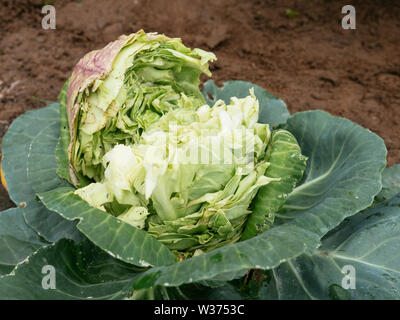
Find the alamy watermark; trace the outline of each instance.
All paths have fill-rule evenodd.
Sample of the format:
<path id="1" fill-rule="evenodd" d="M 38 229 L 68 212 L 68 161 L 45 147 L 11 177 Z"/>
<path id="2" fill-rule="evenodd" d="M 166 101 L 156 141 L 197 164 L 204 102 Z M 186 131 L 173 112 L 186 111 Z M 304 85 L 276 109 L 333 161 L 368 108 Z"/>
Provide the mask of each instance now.
<path id="1" fill-rule="evenodd" d="M 353 265 L 346 265 L 342 267 L 341 272 L 345 275 L 342 280 L 341 285 L 343 289 L 356 289 L 356 271 Z"/>
<path id="2" fill-rule="evenodd" d="M 342 7 L 341 12 L 343 14 L 345 14 L 341 21 L 342 28 L 346 30 L 351 29 L 356 29 L 356 8 L 352 5 L 346 5 Z M 46 5 L 42 7 L 41 13 L 45 15 L 42 19 L 42 28 L 46 30 L 51 29 L 56 29 L 56 8 L 52 5 Z"/>
<path id="3" fill-rule="evenodd" d="M 356 29 L 356 10 L 354 6 L 350 5 L 344 5 L 341 10 L 342 14 L 346 14 L 342 19 L 342 28 L 346 30 L 351 29 Z"/>
<path id="4" fill-rule="evenodd" d="M 51 29 L 56 29 L 56 10 L 54 6 L 50 5 L 46 5 L 42 7 L 41 13 L 46 15 L 42 18 L 42 28 L 46 30 Z"/>
<path id="5" fill-rule="evenodd" d="M 346 14 L 342 19 L 342 28 L 346 30 L 351 29 L 356 29 L 356 10 L 354 6 L 348 4 L 342 7 L 342 14 Z M 46 30 L 51 29 L 56 29 L 56 8 L 51 5 L 46 5 L 42 7 L 42 12 L 45 16 L 42 19 L 42 28 Z"/>
<path id="6" fill-rule="evenodd" d="M 52 289 L 56 289 L 56 270 L 54 266 L 50 265 L 46 265 L 42 267 L 41 273 L 45 275 L 42 279 L 42 280 L 41 284 L 43 289 L 47 290 Z"/>

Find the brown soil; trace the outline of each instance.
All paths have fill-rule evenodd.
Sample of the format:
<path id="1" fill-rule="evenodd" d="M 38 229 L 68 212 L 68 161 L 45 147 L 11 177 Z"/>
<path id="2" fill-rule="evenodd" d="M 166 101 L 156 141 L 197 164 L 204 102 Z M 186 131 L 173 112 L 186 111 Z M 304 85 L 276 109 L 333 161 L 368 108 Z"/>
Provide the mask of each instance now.
<path id="1" fill-rule="evenodd" d="M 182 38 L 187 45 L 213 51 L 219 58 L 212 68 L 213 77 L 220 85 L 224 80 L 241 79 L 258 84 L 286 101 L 291 112 L 313 109 L 324 109 L 335 115 L 346 117 L 373 131 L 383 137 L 389 150 L 388 161 L 389 165 L 400 162 L 400 140 L 398 136 L 400 125 L 400 6 L 397 0 L 365 1 L 351 1 L 357 11 L 357 30 L 343 30 L 341 26 L 341 8 L 349 1 L 309 0 L 262 1 L 224 0 L 184 0 L 180 1 L 152 0 L 86 0 L 80 1 L 0 0 L 0 138 L 13 119 L 27 110 L 42 107 L 46 101 L 55 100 L 63 83 L 80 57 L 89 51 L 103 46 L 121 35 L 143 29 Z M 44 4 L 53 4 L 57 11 L 57 30 L 43 30 L 41 26 L 41 9 Z M 12 206 L 4 190 L 0 189 L 0 210 Z M 286 13 L 287 8 L 297 11 L 297 16 L 291 18 Z"/>

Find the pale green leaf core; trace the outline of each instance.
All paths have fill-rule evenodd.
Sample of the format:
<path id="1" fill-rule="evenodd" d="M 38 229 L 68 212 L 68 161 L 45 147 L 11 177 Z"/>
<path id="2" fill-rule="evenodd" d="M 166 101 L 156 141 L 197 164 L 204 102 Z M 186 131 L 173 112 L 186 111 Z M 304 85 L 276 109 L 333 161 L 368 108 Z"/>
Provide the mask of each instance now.
<path id="1" fill-rule="evenodd" d="M 75 193 L 91 205 L 116 216 L 120 219 L 134 226 L 145 230 L 171 249 L 182 252 L 186 255 L 199 254 L 239 240 L 251 212 L 250 205 L 259 190 L 274 182 L 279 183 L 271 189 L 279 189 L 273 195 L 279 198 L 279 203 L 283 203 L 285 193 L 291 191 L 280 187 L 288 175 L 292 174 L 294 178 L 289 189 L 293 188 L 297 180 L 301 178 L 305 165 L 305 159 L 301 154 L 295 138 L 287 131 L 279 130 L 274 133 L 274 137 L 284 134 L 285 140 L 274 138 L 274 142 L 270 144 L 271 134 L 268 124 L 256 123 L 259 116 L 259 103 L 251 89 L 250 95 L 242 99 L 232 98 L 229 105 L 219 100 L 212 108 L 205 104 L 197 109 L 183 107 L 171 111 L 160 117 L 158 121 L 148 126 L 135 143 L 117 144 L 101 158 L 105 174 L 100 181 L 79 189 Z M 291 159 L 289 168 L 275 159 L 275 152 Z M 267 206 L 272 206 L 269 210 L 271 217 L 280 207 L 272 202 L 261 205 L 261 210 Z M 247 232 L 246 237 L 252 237 L 263 230 L 258 229 Z M 280 166 L 270 171 L 273 176 L 267 176 L 268 167 Z M 266 230 L 270 225 L 263 225 L 261 229 Z M 269 163 L 269 157 L 273 160 L 274 164 Z"/>

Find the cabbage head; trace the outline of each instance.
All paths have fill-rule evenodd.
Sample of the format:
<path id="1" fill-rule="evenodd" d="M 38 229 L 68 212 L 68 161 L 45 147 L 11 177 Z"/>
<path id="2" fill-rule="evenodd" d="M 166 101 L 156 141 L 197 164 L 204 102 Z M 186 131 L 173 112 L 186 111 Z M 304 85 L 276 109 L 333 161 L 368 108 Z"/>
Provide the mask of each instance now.
<path id="1" fill-rule="evenodd" d="M 110 214 L 127 223 L 146 231 L 183 258 L 209 251 L 221 246 L 250 238 L 272 226 L 275 213 L 281 208 L 286 198 L 302 177 L 307 159 L 301 153 L 300 147 L 292 134 L 282 129 L 271 130 L 268 124 L 259 123 L 259 103 L 252 88 L 246 98 L 232 97 L 228 105 L 221 99 L 212 106 L 207 105 L 199 87 L 201 74 L 211 75 L 207 63 L 216 59 L 214 54 L 198 49 L 192 50 L 184 46 L 180 39 L 172 39 L 162 35 L 141 32 L 128 36 L 124 36 L 100 50 L 89 53 L 78 64 L 73 73 L 69 84 L 67 109 L 70 131 L 69 161 L 71 181 L 79 188 L 74 192 L 91 205 Z"/>

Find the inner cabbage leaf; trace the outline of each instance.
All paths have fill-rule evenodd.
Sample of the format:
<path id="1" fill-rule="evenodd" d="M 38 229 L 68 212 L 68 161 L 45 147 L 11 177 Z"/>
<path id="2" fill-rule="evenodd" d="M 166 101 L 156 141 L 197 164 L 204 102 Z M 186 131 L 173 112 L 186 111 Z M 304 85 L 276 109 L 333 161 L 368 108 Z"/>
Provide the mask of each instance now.
<path id="1" fill-rule="evenodd" d="M 214 54 L 198 49 L 191 50 L 183 45 L 180 39 L 167 37 L 163 35 L 150 36 L 143 33 L 136 36 L 135 40 L 121 49 L 114 60 L 110 73 L 103 79 L 97 78 L 92 85 L 78 95 L 77 101 L 80 106 L 77 127 L 77 134 L 73 144 L 72 163 L 75 172 L 99 182 L 104 175 L 103 156 L 118 144 L 127 145 L 138 142 L 142 132 L 151 125 L 158 121 L 163 114 L 178 108 L 197 108 L 206 103 L 199 89 L 199 76 L 203 73 L 211 75 L 208 66 L 208 61 L 216 59 Z"/>
<path id="2" fill-rule="evenodd" d="M 212 107 L 205 105 L 195 109 L 191 106 L 173 109 L 163 115 L 156 121 L 148 125 L 137 140 L 129 143 L 115 145 L 100 159 L 104 174 L 100 181 L 79 189 L 75 193 L 93 206 L 105 211 L 134 226 L 145 230 L 171 249 L 181 253 L 185 256 L 202 253 L 224 245 L 238 241 L 241 237 L 249 216 L 252 212 L 251 204 L 259 189 L 282 180 L 279 176 L 267 176 L 267 171 L 270 166 L 269 157 L 273 154 L 271 150 L 271 131 L 268 124 L 257 123 L 259 112 L 259 104 L 252 89 L 250 95 L 244 99 L 232 98 L 228 106 L 221 99 Z M 297 147 L 297 154 L 293 149 L 289 155 L 300 165 L 293 167 L 296 179 L 301 178 L 305 165 L 305 160 L 294 138 L 288 131 L 278 130 L 293 138 L 288 144 L 288 148 Z"/>

